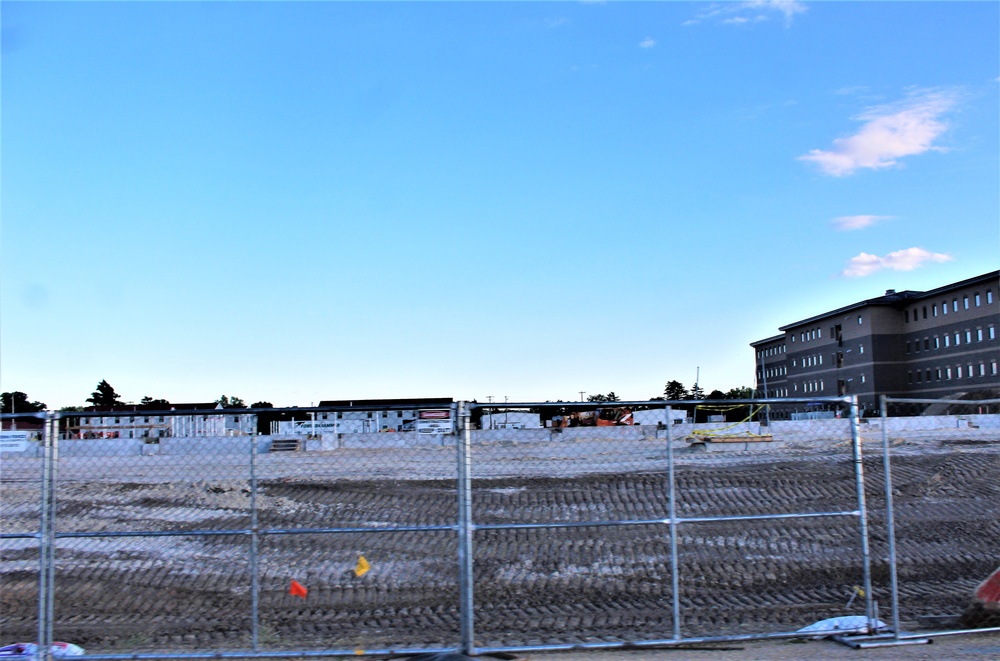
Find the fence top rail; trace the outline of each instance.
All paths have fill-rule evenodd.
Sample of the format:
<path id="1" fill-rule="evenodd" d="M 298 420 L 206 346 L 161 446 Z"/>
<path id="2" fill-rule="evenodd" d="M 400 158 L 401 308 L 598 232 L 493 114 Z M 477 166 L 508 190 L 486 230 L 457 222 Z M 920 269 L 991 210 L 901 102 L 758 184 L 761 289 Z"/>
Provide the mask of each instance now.
<path id="1" fill-rule="evenodd" d="M 39 411 L 37 412 L 13 413 L 0 413 L 0 419 L 7 420 L 30 419 L 46 419 L 48 413 L 45 411 Z"/>
<path id="2" fill-rule="evenodd" d="M 687 408 L 704 405 L 803 404 L 832 404 L 851 405 L 851 397 L 800 397 L 798 398 L 769 398 L 723 399 L 675 400 L 652 400 L 597 402 L 567 401 L 549 402 L 464 402 L 468 410 L 478 409 L 545 408 L 561 407 L 571 409 L 589 409 L 607 407 L 640 407 L 653 408 L 682 407 Z"/>
<path id="3" fill-rule="evenodd" d="M 1000 399 L 966 400 L 942 399 L 908 398 L 900 398 L 884 396 L 883 400 L 887 403 L 906 403 L 964 405 L 968 406 L 987 405 L 993 405 L 1000 404 Z"/>

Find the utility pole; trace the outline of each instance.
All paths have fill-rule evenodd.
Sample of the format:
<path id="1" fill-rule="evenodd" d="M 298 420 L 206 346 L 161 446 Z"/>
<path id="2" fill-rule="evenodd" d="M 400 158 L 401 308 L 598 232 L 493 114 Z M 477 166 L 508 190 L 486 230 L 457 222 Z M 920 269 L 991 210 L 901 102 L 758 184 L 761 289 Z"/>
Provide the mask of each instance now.
<path id="1" fill-rule="evenodd" d="M 585 391 L 579 391 L 580 399 L 578 400 L 582 402 L 584 399 L 584 397 Z"/>

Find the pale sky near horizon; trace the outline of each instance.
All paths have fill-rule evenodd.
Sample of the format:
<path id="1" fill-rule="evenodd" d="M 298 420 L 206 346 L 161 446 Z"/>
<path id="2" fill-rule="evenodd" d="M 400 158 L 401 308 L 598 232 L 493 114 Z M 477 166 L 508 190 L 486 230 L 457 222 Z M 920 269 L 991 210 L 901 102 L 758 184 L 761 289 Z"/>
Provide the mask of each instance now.
<path id="1" fill-rule="evenodd" d="M 81 404 L 103 378 L 130 402 L 147 395 L 176 402 L 211 401 L 224 394 L 291 407 L 325 399 L 450 396 L 457 399 L 545 401 L 613 391 L 626 400 L 657 397 L 671 378 L 711 390 L 753 385 L 753 341 L 776 334 L 779 326 L 883 293 L 887 288 L 926 290 L 999 268 L 1000 255 L 1000 2 L 809 2 L 760 0 L 722 3 L 652 2 L 1 3 L 0 387 L 58 407 Z"/>

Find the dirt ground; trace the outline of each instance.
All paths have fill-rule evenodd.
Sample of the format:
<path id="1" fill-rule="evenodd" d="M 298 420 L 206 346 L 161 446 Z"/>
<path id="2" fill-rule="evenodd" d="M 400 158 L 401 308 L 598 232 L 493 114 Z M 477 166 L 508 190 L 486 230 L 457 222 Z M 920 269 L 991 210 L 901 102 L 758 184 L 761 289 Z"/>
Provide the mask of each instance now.
<path id="1" fill-rule="evenodd" d="M 57 490 L 55 637 L 97 652 L 247 649 L 255 575 L 261 649 L 375 649 L 450 646 L 459 639 L 459 578 L 454 448 L 263 456 L 255 469 L 259 489 L 252 491 L 246 466 L 220 458 L 145 457 L 62 461 Z M 541 447 L 515 443 L 473 452 L 477 478 L 473 482 L 475 632 L 482 647 L 639 641 L 670 638 L 673 630 L 669 481 L 662 447 L 649 444 L 569 444 Z M 825 618 L 864 612 L 857 591 L 864 581 L 853 461 L 843 445 L 719 456 L 679 451 L 676 469 L 677 553 L 679 618 L 685 637 L 791 631 Z M 1000 495 L 997 443 L 922 442 L 919 446 L 900 445 L 892 461 L 903 628 L 915 632 L 923 616 L 961 613 L 975 585 L 999 565 Z M 33 539 L 6 539 L 0 545 L 0 621 L 5 643 L 35 638 L 38 549 Z M 859 652 L 827 641 L 739 643 L 737 651 L 639 650 L 530 655 L 546 661 L 684 658 L 832 659 Z M 874 595 L 888 621 L 888 554 L 881 460 L 871 453 L 864 463 Z M 27 462 L 15 475 L 7 461 L 2 486 L 3 533 L 30 531 L 37 525 L 37 480 Z M 866 657 L 907 659 L 1000 656 L 996 636 L 940 638 L 933 645 L 867 650 Z M 829 516 L 748 521 L 707 521 L 705 517 L 793 513 L 808 512 Z M 309 587 L 305 600 L 287 593 L 292 578 Z M 373 568 L 361 577 L 353 570 L 362 554 Z"/>
<path id="2" fill-rule="evenodd" d="M 938 637 L 932 638 L 931 643 L 857 650 L 830 640 L 808 641 L 798 639 L 783 641 L 762 641 L 714 646 L 712 650 L 684 649 L 628 650 L 614 651 L 531 654 L 524 657 L 532 661 L 776 661 L 820 661 L 863 658 L 867 661 L 930 661 L 972 659 L 982 660 L 1000 658 L 1000 633 Z"/>

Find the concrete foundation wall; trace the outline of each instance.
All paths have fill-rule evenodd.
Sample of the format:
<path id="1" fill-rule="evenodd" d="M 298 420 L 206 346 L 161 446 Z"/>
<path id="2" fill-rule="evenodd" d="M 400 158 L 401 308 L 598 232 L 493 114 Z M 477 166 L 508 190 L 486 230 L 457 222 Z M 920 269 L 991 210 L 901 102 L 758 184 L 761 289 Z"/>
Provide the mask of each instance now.
<path id="1" fill-rule="evenodd" d="M 250 454 L 251 450 L 252 436 L 242 437 L 209 437 L 187 438 L 160 438 L 158 455 L 190 455 L 223 454 Z"/>
<path id="2" fill-rule="evenodd" d="M 143 439 L 93 439 L 89 440 L 59 440 L 59 457 L 91 457 L 114 456 L 140 456 L 144 444 Z"/>
<path id="3" fill-rule="evenodd" d="M 194 456 L 228 454 L 250 454 L 253 436 L 239 437 L 163 438 L 157 443 L 146 443 L 144 439 L 59 440 L 59 457 L 147 456 L 151 455 Z M 559 429 L 522 429 L 472 430 L 472 444 L 510 443 L 561 443 L 577 441 L 666 441 L 668 429 L 655 426 L 623 426 L 619 427 L 583 427 Z M 773 421 L 769 427 L 755 423 L 731 426 L 718 423 L 676 424 L 669 427 L 670 437 L 680 444 L 696 430 L 711 431 L 732 435 L 750 432 L 754 434 L 772 434 L 776 440 L 820 441 L 850 438 L 850 420 L 838 419 L 791 421 Z M 317 439 L 302 440 L 302 448 L 308 452 L 337 450 L 343 448 L 364 449 L 454 446 L 457 436 L 422 434 L 411 432 L 325 435 Z M 976 414 L 972 415 L 895 417 L 886 419 L 886 432 L 891 433 L 915 433 L 969 429 L 980 434 L 987 430 L 1000 430 L 1000 414 Z M 38 458 L 44 455 L 40 445 L 30 441 L 23 452 L 2 452 L 1 458 Z M 861 422 L 860 431 L 865 439 L 882 432 L 882 419 L 870 418 Z M 258 436 L 258 454 L 269 453 L 272 442 L 271 436 Z"/>

